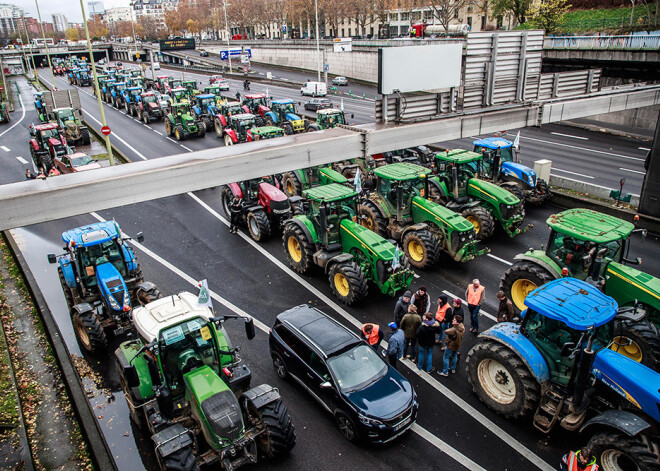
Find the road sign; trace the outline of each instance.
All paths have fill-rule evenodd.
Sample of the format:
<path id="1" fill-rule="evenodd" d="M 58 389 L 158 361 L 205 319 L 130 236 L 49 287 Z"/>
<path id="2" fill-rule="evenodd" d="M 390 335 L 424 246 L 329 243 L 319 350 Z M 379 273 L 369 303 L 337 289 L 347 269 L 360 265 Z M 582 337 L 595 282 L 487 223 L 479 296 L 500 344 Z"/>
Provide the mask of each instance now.
<path id="1" fill-rule="evenodd" d="M 243 69 L 244 73 L 246 73 L 247 74 L 249 70 L 249 67 L 248 66 L 244 66 Z"/>
<path id="2" fill-rule="evenodd" d="M 334 52 L 351 52 L 352 50 L 352 39 L 350 38 L 335 38 L 333 42 L 334 48 Z"/>
<path id="3" fill-rule="evenodd" d="M 324 73 L 325 72 L 329 71 L 329 64 L 324 64 L 323 69 Z"/>
<path id="4" fill-rule="evenodd" d="M 106 136 L 110 135 L 111 134 L 111 130 L 109 126 L 103 126 L 101 129 L 101 133 Z"/>

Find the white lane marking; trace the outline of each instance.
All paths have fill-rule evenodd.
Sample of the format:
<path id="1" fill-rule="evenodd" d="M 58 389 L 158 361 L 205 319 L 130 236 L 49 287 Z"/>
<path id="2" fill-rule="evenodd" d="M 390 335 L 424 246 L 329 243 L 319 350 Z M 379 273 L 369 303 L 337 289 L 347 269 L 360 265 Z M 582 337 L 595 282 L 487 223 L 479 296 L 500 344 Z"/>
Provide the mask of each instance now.
<path id="1" fill-rule="evenodd" d="M 481 471 L 486 471 L 486 470 L 445 442 L 440 439 L 424 428 L 415 423 L 410 430 L 426 440 L 448 456 L 456 461 L 470 470 Z M 198 281 L 141 244 L 134 240 L 127 241 L 147 255 L 195 287 L 198 288 Z M 270 328 L 265 324 L 226 299 L 222 297 L 213 291 L 209 290 L 212 298 L 230 310 L 243 317 L 253 319 L 254 325 L 267 335 L 270 333 Z M 96 213 L 92 211 L 91 215 L 98 220 L 102 222 L 107 221 Z M 188 192 L 195 200 L 197 197 Z M 227 221 L 222 221 L 227 225 Z"/>
<path id="2" fill-rule="evenodd" d="M 511 266 L 513 263 L 501 258 L 489 253 L 489 254 L 486 255 L 504 264 Z"/>
<path id="3" fill-rule="evenodd" d="M 193 152 L 193 150 L 189 148 L 184 145 L 179 145 L 183 148 L 190 152 Z"/>
<path id="4" fill-rule="evenodd" d="M 18 94 L 18 100 L 22 110 L 22 115 L 20 119 L 17 122 L 0 134 L 0 137 L 12 130 L 15 127 L 22 122 L 25 117 L 26 111 L 21 98 L 20 91 Z"/>
<path id="5" fill-rule="evenodd" d="M 576 136 L 560 133 L 555 132 L 551 132 L 551 134 L 559 136 L 567 137 L 577 139 L 584 140 L 588 140 L 590 139 L 586 137 Z"/>
<path id="6" fill-rule="evenodd" d="M 620 170 L 633 173 L 644 175 L 646 174 L 646 172 L 640 171 L 624 168 L 619 168 L 619 170 Z"/>
<path id="7" fill-rule="evenodd" d="M 165 138 L 175 143 L 176 143 L 178 142 L 174 139 L 170 137 L 167 137 Z"/>
<path id="8" fill-rule="evenodd" d="M 582 177 L 591 179 L 595 179 L 595 177 L 578 173 L 554 167 L 555 168 L 552 168 L 553 171 L 557 171 L 566 173 Z"/>
<path id="9" fill-rule="evenodd" d="M 575 149 L 582 150 L 589 152 L 612 156 L 626 159 L 640 161 L 645 161 L 645 159 L 614 153 L 603 151 L 585 148 L 556 142 L 543 140 L 524 136 L 521 136 L 521 139 L 525 139 L 549 144 L 557 146 L 566 147 Z"/>
<path id="10" fill-rule="evenodd" d="M 159 131 L 155 129 L 152 128 L 153 131 L 162 136 L 163 134 Z"/>
<path id="11" fill-rule="evenodd" d="M 1 147 L 0 145 L 0 149 L 4 150 L 6 152 L 10 152 L 10 149 L 7 147 L 3 145 Z"/>
<path id="12" fill-rule="evenodd" d="M 648 151 L 652 150 L 651 149 L 643 147 L 638 147 L 639 150 Z"/>
<path id="13" fill-rule="evenodd" d="M 116 133 L 112 133 L 112 138 L 119 140 L 121 142 L 131 150 L 139 157 L 144 160 L 148 160 L 143 154 L 138 151 L 132 146 L 118 135 Z M 86 114 L 95 122 L 100 126 L 102 126 L 102 123 L 93 116 L 90 113 L 83 109 L 83 112 Z"/>
<path id="14" fill-rule="evenodd" d="M 482 309 L 480 309 L 479 314 L 484 316 L 490 319 L 495 322 L 497 322 L 497 321 L 496 317 L 491 314 L 488 313 Z M 443 294 L 444 293 L 452 298 L 458 298 L 462 300 L 466 307 L 467 305 L 467 301 L 456 295 L 446 290 L 443 290 Z M 469 313 L 465 315 L 468 317 Z"/>
<path id="15" fill-rule="evenodd" d="M 431 384 L 436 389 L 487 428 L 495 435 L 543 471 L 554 471 L 555 468 L 546 463 L 538 456 L 498 426 L 453 392 L 428 375 L 420 375 L 423 379 Z M 336 303 L 290 269 L 244 233 L 238 232 L 239 236 L 268 259 L 285 273 L 310 291 L 353 326 L 360 329 L 362 324 Z M 226 226 L 229 227 L 229 222 L 203 201 L 195 195 L 189 192 L 188 195 L 192 198 Z M 407 367 L 416 372 L 417 367 L 411 364 Z M 384 340 L 380 346 L 386 346 Z M 484 315 L 494 318 L 484 312 Z"/>
<path id="16" fill-rule="evenodd" d="M 20 163 L 24 164 L 28 164 L 28 161 L 23 158 L 24 157 L 18 156 L 16 158 Z"/>

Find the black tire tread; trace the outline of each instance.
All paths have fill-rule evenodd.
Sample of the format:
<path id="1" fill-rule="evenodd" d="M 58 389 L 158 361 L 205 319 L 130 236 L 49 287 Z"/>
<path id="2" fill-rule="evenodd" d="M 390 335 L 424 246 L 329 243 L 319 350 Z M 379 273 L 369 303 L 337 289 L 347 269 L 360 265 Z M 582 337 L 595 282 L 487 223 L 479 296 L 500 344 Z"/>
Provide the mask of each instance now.
<path id="1" fill-rule="evenodd" d="M 247 216 L 248 230 L 252 239 L 258 242 L 263 242 L 269 239 L 271 234 L 271 230 L 270 223 L 265 211 L 261 210 L 251 211 Z M 249 220 L 252 216 L 255 219 L 259 227 L 259 234 L 253 234 L 250 228 Z"/>
<path id="2" fill-rule="evenodd" d="M 274 459 L 280 458 L 289 454 L 296 444 L 296 439 L 295 428 L 292 421 L 287 407 L 280 398 L 261 407 L 259 411 L 267 430 L 268 440 L 268 447 L 264 447 L 261 451 L 269 458 Z"/>
<path id="3" fill-rule="evenodd" d="M 358 265 L 352 261 L 346 261 L 348 262 L 337 263 L 330 268 L 328 277 L 331 289 L 335 296 L 346 305 L 351 305 L 365 298 L 368 292 L 368 286 L 366 276 Z M 350 289 L 348 295 L 345 297 L 341 296 L 336 289 L 333 278 L 334 278 L 335 273 L 340 270 L 341 270 L 349 281 Z"/>
<path id="4" fill-rule="evenodd" d="M 104 353 L 107 348 L 107 338 L 99 320 L 95 313 L 90 311 L 80 314 L 74 311 L 71 317 L 79 317 L 86 329 L 90 342 L 89 348 L 80 341 L 79 342 L 83 347 L 91 353 L 96 354 Z M 77 331 L 75 336 L 78 338 Z"/>
<path id="5" fill-rule="evenodd" d="M 473 206 L 462 211 L 462 217 L 472 216 L 480 221 L 481 226 L 479 231 L 477 234 L 477 238 L 480 242 L 489 239 L 493 235 L 495 228 L 495 222 L 491 213 L 485 208 L 481 206 Z"/>
<path id="6" fill-rule="evenodd" d="M 436 263 L 440 257 L 441 251 L 437 240 L 430 231 L 424 229 L 415 231 L 411 231 L 406 234 L 403 240 L 403 248 L 409 262 L 414 268 L 425 269 L 430 267 Z M 426 249 L 426 256 L 419 262 L 415 262 L 408 252 L 408 243 L 411 238 L 416 238 Z"/>
<path id="7" fill-rule="evenodd" d="M 372 230 L 381 236 L 386 238 L 388 236 L 387 231 L 387 221 L 380 210 L 376 203 L 370 200 L 365 200 L 359 204 L 357 208 L 358 217 L 363 216 L 369 218 L 372 222 L 373 226 Z"/>
<path id="8" fill-rule="evenodd" d="M 282 190 L 288 197 L 295 196 L 302 196 L 302 183 L 295 172 L 285 172 L 282 176 Z M 294 184 L 292 186 L 294 189 L 295 193 L 293 194 L 289 192 L 287 182 L 290 181 Z"/>
<path id="9" fill-rule="evenodd" d="M 290 266 L 297 272 L 303 274 L 310 270 L 313 264 L 312 256 L 313 250 L 312 242 L 308 241 L 303 231 L 294 223 L 290 223 L 285 226 L 282 237 L 284 249 Z M 294 262 L 290 257 L 287 245 L 287 241 L 290 236 L 294 236 L 297 238 L 302 250 L 302 257 L 300 262 Z"/>
<path id="10" fill-rule="evenodd" d="M 633 340 L 639 345 L 642 350 L 642 359 L 641 363 L 656 371 L 660 371 L 660 333 L 657 327 L 646 318 L 636 321 L 615 318 L 614 337 L 621 336 L 629 338 Z"/>
<path id="11" fill-rule="evenodd" d="M 508 299 L 512 299 L 511 294 L 511 289 L 515 281 L 521 278 L 531 279 L 531 281 L 535 278 L 541 281 L 538 287 L 554 279 L 555 278 L 542 267 L 534 263 L 527 261 L 521 261 L 513 264 L 505 273 L 500 283 L 500 290 L 504 291 Z M 521 311 L 513 302 L 514 312 L 519 315 Z"/>
<path id="12" fill-rule="evenodd" d="M 605 450 L 615 449 L 621 452 L 635 462 L 641 471 L 655 471 L 660 470 L 660 458 L 657 453 L 657 447 L 650 447 L 650 442 L 639 436 L 632 437 L 613 431 L 605 431 L 592 436 L 588 443 L 583 449 L 591 452 L 592 456 L 596 456 L 596 461 L 599 466 L 602 466 L 600 458 Z"/>
<path id="13" fill-rule="evenodd" d="M 164 471 L 200 471 L 191 447 L 187 447 L 178 450 L 167 456 L 168 457 L 161 458 L 164 465 Z"/>

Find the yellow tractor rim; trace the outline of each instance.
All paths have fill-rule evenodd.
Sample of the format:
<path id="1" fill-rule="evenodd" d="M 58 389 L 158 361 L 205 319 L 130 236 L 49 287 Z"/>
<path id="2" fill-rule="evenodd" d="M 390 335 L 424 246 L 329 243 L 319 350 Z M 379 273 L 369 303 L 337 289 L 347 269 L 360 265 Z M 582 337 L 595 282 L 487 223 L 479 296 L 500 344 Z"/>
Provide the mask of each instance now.
<path id="1" fill-rule="evenodd" d="M 370 230 L 373 230 L 374 226 L 373 220 L 369 217 L 368 216 L 360 220 L 360 224 L 364 227 Z"/>
<path id="2" fill-rule="evenodd" d="M 522 311 L 526 308 L 525 303 L 525 299 L 529 293 L 538 287 L 537 284 L 530 280 L 526 279 L 517 279 L 513 284 L 511 290 L 511 294 L 512 300 L 516 307 Z"/>
<path id="3" fill-rule="evenodd" d="M 180 133 L 178 129 L 175 130 L 175 135 L 178 140 L 180 137 Z"/>
<path id="4" fill-rule="evenodd" d="M 476 234 L 477 233 L 478 234 L 480 230 L 480 221 L 476 218 L 473 216 L 467 216 L 466 219 L 474 226 Z"/>
<path id="5" fill-rule="evenodd" d="M 614 337 L 611 349 L 637 362 L 642 362 L 643 354 L 641 349 L 637 343 L 628 337 L 622 336 Z"/>
<path id="6" fill-rule="evenodd" d="M 340 295 L 344 297 L 348 296 L 350 291 L 350 287 L 347 278 L 341 273 L 336 273 L 334 276 L 334 281 L 335 287 L 337 291 Z"/>
<path id="7" fill-rule="evenodd" d="M 424 248 L 422 244 L 415 240 L 412 240 L 408 245 L 408 252 L 411 259 L 416 262 L 421 262 L 424 257 Z"/>
<path id="8" fill-rule="evenodd" d="M 290 236 L 287 242 L 287 246 L 289 254 L 294 262 L 299 263 L 302 259 L 302 250 L 298 241 L 294 236 Z"/>
<path id="9" fill-rule="evenodd" d="M 295 189 L 294 185 L 291 181 L 287 181 L 286 188 L 289 195 L 294 195 L 295 193 Z"/>

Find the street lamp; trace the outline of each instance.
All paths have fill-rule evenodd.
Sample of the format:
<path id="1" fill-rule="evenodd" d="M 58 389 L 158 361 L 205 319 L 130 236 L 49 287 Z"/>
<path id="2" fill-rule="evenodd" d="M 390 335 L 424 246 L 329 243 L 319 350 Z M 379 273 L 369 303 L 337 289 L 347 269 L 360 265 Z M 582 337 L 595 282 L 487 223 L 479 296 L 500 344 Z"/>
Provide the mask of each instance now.
<path id="1" fill-rule="evenodd" d="M 135 24 L 134 15 L 134 11 L 133 7 L 134 3 L 130 2 L 129 4 L 131 8 L 131 20 L 132 34 L 133 54 L 131 57 L 135 57 L 136 50 L 135 37 L 134 22 Z"/>
<path id="2" fill-rule="evenodd" d="M 49 68 L 51 73 L 52 83 L 54 88 L 56 88 L 54 72 L 52 66 L 47 42 L 44 28 L 43 23 L 41 19 L 39 6 L 38 4 L 38 0 L 35 0 L 39 21 L 41 28 L 42 34 L 44 41 Z"/>
<path id="3" fill-rule="evenodd" d="M 231 75 L 232 71 L 231 55 L 230 48 L 230 32 L 228 27 L 227 10 L 227 5 L 226 0 L 223 0 L 224 11 L 225 21 L 227 40 L 227 57 L 229 65 L 229 69 Z"/>
<path id="4" fill-rule="evenodd" d="M 316 30 L 316 35 L 317 57 L 317 81 L 320 82 L 321 80 L 321 68 L 320 45 L 319 30 L 318 7 L 318 0 L 315 0 L 315 8 Z"/>

